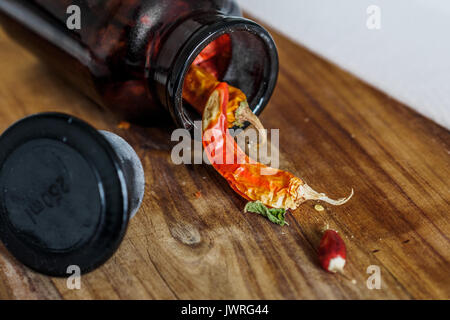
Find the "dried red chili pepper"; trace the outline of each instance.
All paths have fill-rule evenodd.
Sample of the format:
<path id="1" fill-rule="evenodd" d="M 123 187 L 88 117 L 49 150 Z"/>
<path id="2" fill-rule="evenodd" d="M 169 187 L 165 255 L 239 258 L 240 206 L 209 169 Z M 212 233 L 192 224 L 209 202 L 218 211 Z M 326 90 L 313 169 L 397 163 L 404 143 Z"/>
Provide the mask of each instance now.
<path id="1" fill-rule="evenodd" d="M 214 167 L 228 182 L 235 191 L 247 200 L 254 201 L 259 200 L 266 206 L 274 208 L 295 209 L 306 200 L 322 200 L 334 205 L 341 205 L 348 201 L 353 194 L 353 189 L 350 197 L 337 200 L 329 199 L 326 195 L 315 191 L 300 179 L 288 172 L 268 167 L 249 158 L 239 147 L 228 131 L 227 109 L 229 102 L 229 91 L 227 83 L 220 83 L 212 91 L 204 109 L 202 122 L 203 134 L 203 143 L 207 156 Z"/>
<path id="2" fill-rule="evenodd" d="M 342 273 L 346 262 L 346 247 L 344 242 L 337 232 L 333 230 L 326 230 L 324 234 L 320 243 L 318 252 L 320 264 L 321 264 L 322 268 L 329 272 L 334 273 L 338 272 Z"/>

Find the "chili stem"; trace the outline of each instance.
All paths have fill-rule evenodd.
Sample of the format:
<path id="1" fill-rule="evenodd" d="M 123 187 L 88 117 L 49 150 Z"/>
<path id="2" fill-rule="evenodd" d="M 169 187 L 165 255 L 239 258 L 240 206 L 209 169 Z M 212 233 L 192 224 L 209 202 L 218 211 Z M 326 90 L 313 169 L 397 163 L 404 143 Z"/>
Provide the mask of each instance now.
<path id="1" fill-rule="evenodd" d="M 355 190 L 351 189 L 351 193 L 348 197 L 335 200 L 331 199 L 328 197 L 323 193 L 319 193 L 311 188 L 310 186 L 305 183 L 305 184 L 299 186 L 299 192 L 305 200 L 320 200 L 333 205 L 338 206 L 342 205 L 349 201 L 352 197 L 354 195 L 354 191 Z"/>
<path id="2" fill-rule="evenodd" d="M 235 113 L 236 118 L 235 125 L 239 126 L 243 126 L 244 122 L 248 122 L 253 125 L 259 134 L 261 141 L 257 145 L 258 147 L 266 144 L 267 140 L 267 132 L 259 119 L 252 111 L 249 106 L 247 101 L 243 101 L 238 108 Z"/>

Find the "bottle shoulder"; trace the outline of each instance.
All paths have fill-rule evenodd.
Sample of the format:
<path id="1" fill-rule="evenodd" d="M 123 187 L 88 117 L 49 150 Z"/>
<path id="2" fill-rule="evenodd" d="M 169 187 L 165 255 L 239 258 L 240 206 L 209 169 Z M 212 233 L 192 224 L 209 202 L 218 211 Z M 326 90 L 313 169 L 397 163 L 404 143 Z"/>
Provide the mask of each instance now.
<path id="1" fill-rule="evenodd" d="M 93 1 L 96 5 L 90 6 L 85 18 L 86 30 L 80 30 L 78 36 L 97 61 L 102 61 L 106 63 L 127 66 L 131 71 L 140 72 L 145 72 L 145 68 L 149 68 L 151 61 L 155 59 L 162 44 L 172 28 L 183 20 L 196 15 L 201 15 L 205 13 L 218 13 L 226 15 L 240 15 L 240 10 L 235 0 L 172 0 L 168 1 L 152 0 L 123 0 L 121 1 L 111 1 L 106 3 L 116 3 L 116 5 L 108 4 L 107 10 L 98 3 L 105 1 Z"/>

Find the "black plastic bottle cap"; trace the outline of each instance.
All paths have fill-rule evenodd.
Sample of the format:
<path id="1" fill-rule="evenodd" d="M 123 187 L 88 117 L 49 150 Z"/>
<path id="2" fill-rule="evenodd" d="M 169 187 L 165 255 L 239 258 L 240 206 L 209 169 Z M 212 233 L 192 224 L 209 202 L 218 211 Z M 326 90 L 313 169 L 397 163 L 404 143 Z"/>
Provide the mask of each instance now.
<path id="1" fill-rule="evenodd" d="M 136 212 L 142 200 L 145 185 L 142 167 L 137 156 L 129 145 L 122 139 L 110 133 L 100 132 L 81 120 L 68 115 L 56 113 L 45 113 L 31 116 L 21 120 L 9 128 L 0 138 L 0 237 L 7 249 L 20 261 L 36 271 L 53 276 L 68 276 L 67 267 L 77 265 L 82 273 L 89 272 L 104 263 L 116 251 L 124 236 L 130 216 Z"/>

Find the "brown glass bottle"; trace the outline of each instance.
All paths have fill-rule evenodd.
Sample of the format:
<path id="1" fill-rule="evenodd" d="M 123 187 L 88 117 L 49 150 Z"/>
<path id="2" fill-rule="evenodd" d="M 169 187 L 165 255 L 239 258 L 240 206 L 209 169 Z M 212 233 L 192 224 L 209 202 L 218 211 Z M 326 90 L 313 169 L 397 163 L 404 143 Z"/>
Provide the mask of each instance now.
<path id="1" fill-rule="evenodd" d="M 266 105 L 274 89 L 278 72 L 278 56 L 273 40 L 267 31 L 256 23 L 241 17 L 239 9 L 234 0 L 23 0 L 0 0 L 0 21 L 10 35 L 33 52 L 98 103 L 117 112 L 128 119 L 143 119 L 154 116 L 156 112 L 161 112 L 160 105 L 169 110 L 178 126 L 192 129 L 193 121 L 201 117 L 183 103 L 182 92 L 184 76 L 197 55 L 211 42 L 228 33 L 231 39 L 231 53 L 220 79 L 244 91 L 254 113 L 259 114 Z M 69 16 L 66 9 L 71 5 L 77 5 L 81 12 L 81 29 L 69 30 L 66 24 Z"/>

